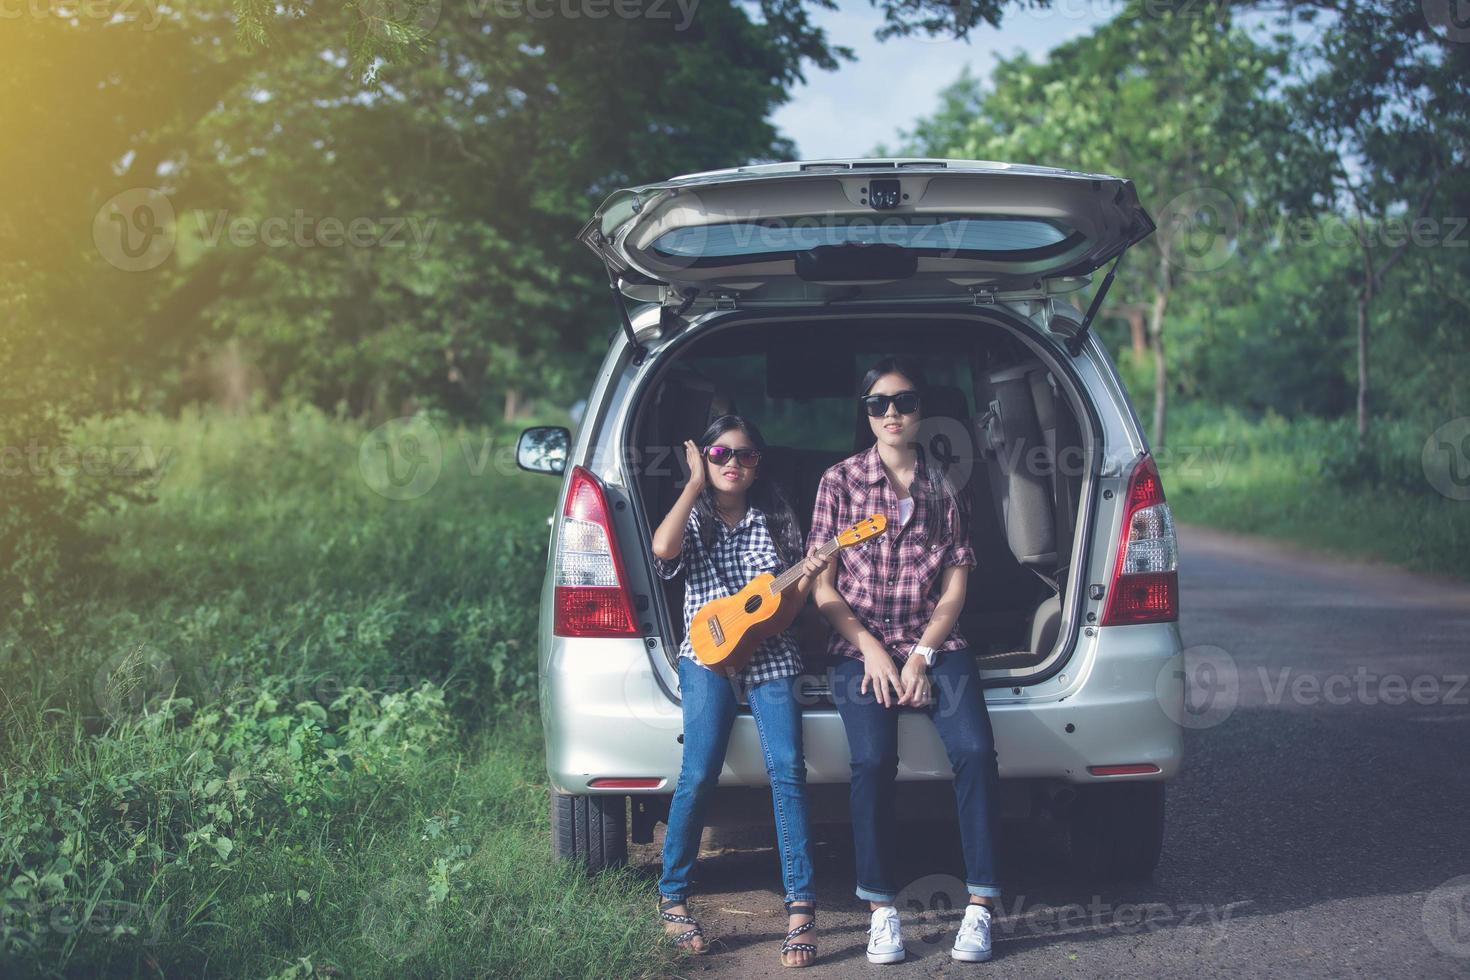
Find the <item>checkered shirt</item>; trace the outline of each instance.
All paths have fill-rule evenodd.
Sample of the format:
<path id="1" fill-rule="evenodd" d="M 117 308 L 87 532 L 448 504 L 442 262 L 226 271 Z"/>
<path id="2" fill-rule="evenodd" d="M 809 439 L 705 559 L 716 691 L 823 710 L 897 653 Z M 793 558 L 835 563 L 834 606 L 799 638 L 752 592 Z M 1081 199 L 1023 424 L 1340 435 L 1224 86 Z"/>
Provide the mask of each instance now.
<path id="1" fill-rule="evenodd" d="M 785 567 L 776 549 L 763 512 L 755 506 L 748 506 L 745 515 L 733 530 L 722 520 L 718 521 L 713 547 L 706 550 L 700 537 L 698 513 L 692 510 L 686 526 L 680 554 L 670 561 L 654 556 L 655 571 L 661 578 L 672 579 L 682 571 L 686 572 L 683 610 L 685 635 L 678 653 L 699 663 L 689 640 L 689 626 L 696 612 L 708 602 L 737 592 L 757 575 L 766 572 L 778 573 Z M 766 681 L 797 675 L 801 672 L 801 659 L 797 642 L 790 629 L 765 640 L 736 678 L 743 690 Z"/>
<path id="2" fill-rule="evenodd" d="M 843 461 L 825 471 L 818 488 L 808 548 L 827 541 L 842 530 L 878 512 L 887 516 L 887 532 L 839 552 L 836 588 L 863 626 L 883 643 L 888 652 L 902 663 L 920 639 L 938 603 L 943 570 L 950 566 L 973 566 L 978 562 L 968 539 L 968 512 L 964 494 L 956 494 L 958 509 L 929 498 L 926 471 L 922 459 L 917 462 L 911 492 L 915 510 L 907 523 L 899 526 L 899 500 L 886 476 L 876 445 Z M 862 659 L 860 650 L 834 629 L 829 638 L 829 654 Z M 945 652 L 969 645 L 956 626 L 937 649 Z M 939 522 L 932 546 L 924 543 L 930 525 Z"/>

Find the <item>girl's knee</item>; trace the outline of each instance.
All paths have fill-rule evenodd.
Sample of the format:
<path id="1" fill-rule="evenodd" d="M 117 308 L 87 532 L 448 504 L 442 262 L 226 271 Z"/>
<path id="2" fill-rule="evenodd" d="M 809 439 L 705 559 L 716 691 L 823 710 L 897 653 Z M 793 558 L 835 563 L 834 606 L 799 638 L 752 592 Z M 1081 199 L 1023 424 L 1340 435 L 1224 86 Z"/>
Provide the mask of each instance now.
<path id="1" fill-rule="evenodd" d="M 897 773 L 898 757 L 896 753 L 869 752 L 857 752 L 852 756 L 851 767 L 854 778 L 860 777 L 875 778 L 891 778 Z"/>
<path id="2" fill-rule="evenodd" d="M 685 758 L 678 780 L 678 788 L 701 794 L 713 789 L 717 785 L 722 765 Z"/>
<path id="3" fill-rule="evenodd" d="M 957 771 L 963 768 L 994 768 L 997 763 L 997 756 L 993 743 L 980 740 L 973 740 L 951 747 L 948 752 L 952 768 Z"/>
<path id="4" fill-rule="evenodd" d="M 804 761 L 796 752 L 780 752 L 772 754 L 767 763 L 768 776 L 774 781 L 780 781 L 788 783 L 804 783 L 806 774 Z"/>

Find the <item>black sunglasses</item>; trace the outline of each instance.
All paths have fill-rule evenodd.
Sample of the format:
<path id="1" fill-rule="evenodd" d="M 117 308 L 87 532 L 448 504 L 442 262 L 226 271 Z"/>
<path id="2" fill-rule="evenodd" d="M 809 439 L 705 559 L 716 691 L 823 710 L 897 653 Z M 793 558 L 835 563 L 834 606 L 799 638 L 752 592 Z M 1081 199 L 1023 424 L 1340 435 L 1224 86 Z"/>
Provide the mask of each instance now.
<path id="1" fill-rule="evenodd" d="M 859 399 L 870 417 L 876 418 L 884 416 L 887 412 L 889 405 L 893 404 L 901 415 L 913 415 L 919 410 L 920 400 L 919 392 L 912 390 L 906 390 L 890 395 L 876 394 L 863 396 Z"/>
<path id="2" fill-rule="evenodd" d="M 762 454 L 760 450 L 749 448 L 736 450 L 726 446 L 718 445 L 710 445 L 703 450 L 703 455 L 715 465 L 725 465 L 733 456 L 743 468 L 754 468 L 759 464 Z"/>

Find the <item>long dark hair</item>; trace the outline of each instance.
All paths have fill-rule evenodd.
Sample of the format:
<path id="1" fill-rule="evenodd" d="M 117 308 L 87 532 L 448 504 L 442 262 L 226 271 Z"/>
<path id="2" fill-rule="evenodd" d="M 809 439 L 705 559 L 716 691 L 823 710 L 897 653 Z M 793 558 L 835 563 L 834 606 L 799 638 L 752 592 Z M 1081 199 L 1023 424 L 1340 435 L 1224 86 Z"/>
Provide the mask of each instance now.
<path id="1" fill-rule="evenodd" d="M 787 496 L 778 483 L 758 470 L 756 478 L 747 491 L 747 502 L 756 506 L 764 513 L 770 534 L 779 556 L 786 565 L 794 564 L 803 554 L 801 538 L 794 510 Z M 747 436 L 756 449 L 767 454 L 767 444 L 756 425 L 742 416 L 727 414 L 715 418 L 696 442 L 701 451 L 711 445 L 724 433 L 737 429 Z M 699 518 L 701 540 L 706 550 L 713 546 L 720 517 L 715 506 L 714 488 L 707 482 L 694 505 Z"/>
<path id="2" fill-rule="evenodd" d="M 928 522 L 924 544 L 931 547 L 939 527 L 952 518 L 957 539 L 965 540 L 968 534 L 967 514 L 948 477 L 948 468 L 937 465 L 929 459 L 922 436 L 914 445 L 919 458 L 924 463 L 927 487 L 911 487 L 911 493 L 916 489 L 938 508 L 938 518 Z M 909 380 L 920 395 L 920 416 L 922 420 L 926 400 L 931 390 L 922 368 L 916 360 L 902 355 L 883 357 L 866 372 L 858 386 L 858 399 L 868 394 L 879 379 L 886 375 L 897 374 Z M 864 407 L 859 403 L 856 423 L 855 450 L 862 453 L 875 444 L 876 438 Z"/>

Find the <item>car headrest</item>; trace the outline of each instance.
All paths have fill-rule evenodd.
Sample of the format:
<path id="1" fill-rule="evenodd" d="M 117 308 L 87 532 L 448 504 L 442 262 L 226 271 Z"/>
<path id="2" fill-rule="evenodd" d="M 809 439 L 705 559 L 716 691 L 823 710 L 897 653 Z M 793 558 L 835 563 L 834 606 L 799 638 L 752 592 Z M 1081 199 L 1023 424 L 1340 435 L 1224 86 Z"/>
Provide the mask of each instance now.
<path id="1" fill-rule="evenodd" d="M 925 416 L 942 417 L 968 422 L 971 417 L 968 402 L 962 390 L 954 386 L 932 386 L 923 395 L 923 412 Z"/>

